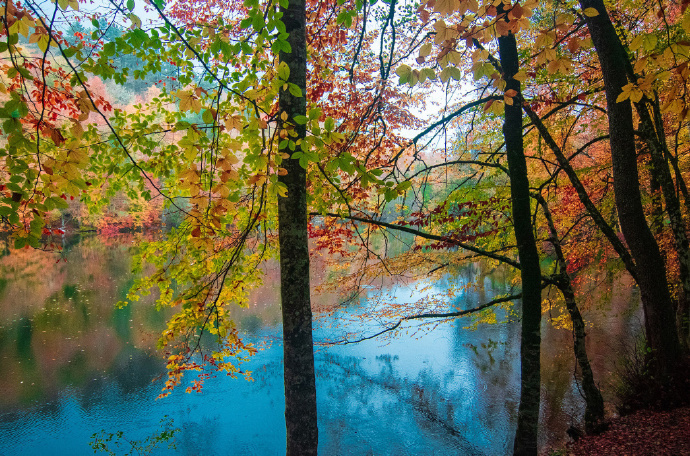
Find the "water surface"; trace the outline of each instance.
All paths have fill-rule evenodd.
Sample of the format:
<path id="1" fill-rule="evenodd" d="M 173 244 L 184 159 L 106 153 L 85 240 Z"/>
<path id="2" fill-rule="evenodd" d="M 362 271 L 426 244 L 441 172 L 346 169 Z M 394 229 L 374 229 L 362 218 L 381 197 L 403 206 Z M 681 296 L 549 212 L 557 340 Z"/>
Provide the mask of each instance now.
<path id="1" fill-rule="evenodd" d="M 249 309 L 236 309 L 233 315 L 245 337 L 265 347 L 242 368 L 253 371 L 253 382 L 220 376 L 207 380 L 201 394 L 185 394 L 181 387 L 167 398 L 156 400 L 164 380 L 151 380 L 164 374 L 164 361 L 154 347 L 167 316 L 145 300 L 119 310 L 112 304 L 124 297 L 133 279 L 130 273 L 130 241 L 110 242 L 89 238 L 67 247 L 63 256 L 28 250 L 6 252 L 0 263 L 0 454 L 45 455 L 93 455 L 89 442 L 95 432 L 122 432 L 128 440 L 141 440 L 160 431 L 161 418 L 170 417 L 177 429 L 176 450 L 160 449 L 152 454 L 207 455 L 284 455 L 285 444 L 281 333 L 277 283 L 273 280 L 253 295 L 253 302 Z M 429 454 L 498 455 L 511 453 L 518 397 L 519 323 L 503 310 L 497 313 L 500 324 L 482 324 L 470 331 L 471 318 L 464 318 L 419 330 L 419 323 L 409 323 L 394 335 L 349 345 L 319 346 L 316 355 L 320 455 L 406 455 Z M 543 447 L 563 438 L 565 428 L 580 421 L 584 406 L 573 378 L 574 363 L 569 330 L 553 328 L 550 311 L 544 320 L 542 418 L 540 438 Z M 603 374 L 613 368 L 612 340 L 629 339 L 640 330 L 637 312 L 627 310 L 627 303 L 635 300 L 629 288 L 620 286 L 612 293 L 620 298 L 586 313 L 596 323 L 590 328 L 593 365 L 606 392 L 608 377 Z M 465 290 L 446 300 L 448 308 L 469 308 L 509 289 L 503 272 L 486 273 L 480 265 L 471 265 L 439 282 L 396 285 L 384 290 L 389 299 L 413 301 L 428 294 L 443 295 L 449 289 L 481 277 L 482 287 Z M 337 339 L 353 329 L 366 336 L 382 329 L 378 321 L 350 319 L 374 304 L 364 299 L 316 322 L 315 340 Z M 275 269 L 267 271 L 267 279 L 276 279 Z"/>

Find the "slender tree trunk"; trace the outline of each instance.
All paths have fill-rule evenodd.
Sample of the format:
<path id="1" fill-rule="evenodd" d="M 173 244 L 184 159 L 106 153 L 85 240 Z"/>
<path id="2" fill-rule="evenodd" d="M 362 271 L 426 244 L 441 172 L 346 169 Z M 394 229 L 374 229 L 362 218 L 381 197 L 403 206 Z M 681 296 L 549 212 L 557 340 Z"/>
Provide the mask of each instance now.
<path id="1" fill-rule="evenodd" d="M 649 103 L 653 110 L 655 102 L 646 98 L 635 104 L 640 120 L 640 126 L 651 157 L 651 170 L 652 178 L 661 189 L 674 240 L 674 247 L 678 257 L 680 276 L 683 292 L 677 301 L 676 312 L 678 336 L 682 347 L 687 350 L 690 328 L 688 324 L 688 301 L 690 297 L 690 246 L 686 232 L 686 225 L 684 220 L 680 203 L 666 157 L 670 156 L 667 146 L 663 124 L 659 118 L 657 122 L 653 121 L 647 107 Z M 661 116 L 661 112 L 656 112 L 655 115 Z"/>
<path id="2" fill-rule="evenodd" d="M 539 131 L 540 135 L 555 155 L 560 166 L 564 170 L 576 192 L 581 202 L 599 229 L 611 244 L 623 262 L 626 268 L 633 278 L 636 279 L 636 269 L 633 259 L 628 250 L 623 243 L 618 237 L 616 231 L 607 221 L 590 198 L 584 185 L 580 180 L 567 158 L 554 139 L 538 115 L 525 103 L 523 108 Z"/>
<path id="3" fill-rule="evenodd" d="M 312 330 L 312 316 L 310 300 L 309 260 L 307 222 L 306 185 L 306 171 L 296 159 L 287 159 L 282 163 L 288 174 L 280 177 L 280 181 L 287 186 L 287 196 L 278 198 L 282 315 L 283 319 L 285 410 L 288 456 L 317 455 L 318 438 L 315 377 Z M 289 82 L 297 85 L 302 90 L 302 95 L 306 95 L 306 16 L 304 0 L 290 0 L 287 9 L 281 8 L 283 15 L 282 20 L 285 25 L 292 53 L 280 52 L 279 59 L 290 67 Z M 279 97 L 280 111 L 288 114 L 288 121 L 295 125 L 294 118 L 299 115 L 306 115 L 306 97 L 295 97 L 289 91 L 281 90 Z M 305 137 L 306 131 L 304 125 L 296 125 L 297 139 Z"/>
<path id="4" fill-rule="evenodd" d="M 506 105 L 503 131 L 505 139 L 510 178 L 513 221 L 520 262 L 522 285 L 521 377 L 521 390 L 517 428 L 514 443 L 514 456 L 536 456 L 539 417 L 541 380 L 540 375 L 541 273 L 531 219 L 529 184 L 523 146 L 522 129 L 522 109 L 520 105 L 520 82 L 512 77 L 518 72 L 519 63 L 515 37 L 512 33 L 498 39 L 500 60 L 506 82 L 506 90 L 515 89 L 518 93 L 514 105 Z"/>
<path id="5" fill-rule="evenodd" d="M 567 272 L 565 259 L 557 231 L 546 200 L 539 194 L 535 194 L 536 199 L 543 209 L 550 234 L 550 241 L 554 248 L 556 254 L 558 265 L 557 285 L 563 296 L 573 327 L 573 345 L 575 357 L 580 368 L 582 377 L 581 382 L 586 404 L 585 415 L 585 432 L 590 433 L 598 431 L 604 420 L 604 402 L 600 391 L 595 382 L 593 373 L 586 350 L 586 339 L 585 324 L 576 301 L 570 277 Z"/>
<path id="6" fill-rule="evenodd" d="M 645 325 L 647 340 L 653 352 L 655 374 L 662 377 L 671 375 L 677 365 L 680 349 L 676 328 L 673 306 L 667 284 L 664 263 L 657 244 L 646 222 L 640 193 L 631 104 L 627 101 L 617 104 L 616 100 L 627 80 L 625 68 L 627 57 L 605 8 L 602 0 L 580 0 L 581 8 L 595 8 L 599 14 L 594 17 L 585 17 L 601 65 L 606 94 L 614 184 L 615 200 L 621 228 L 629 247 L 637 268 L 637 278 L 645 314 Z"/>
<path id="7" fill-rule="evenodd" d="M 655 173 L 650 173 L 649 183 L 652 209 L 650 215 L 650 229 L 655 237 L 660 237 L 663 232 L 664 219 L 663 206 L 661 199 L 661 187 L 656 177 Z M 660 245 L 660 252 L 665 262 L 666 260 L 666 254 Z"/>

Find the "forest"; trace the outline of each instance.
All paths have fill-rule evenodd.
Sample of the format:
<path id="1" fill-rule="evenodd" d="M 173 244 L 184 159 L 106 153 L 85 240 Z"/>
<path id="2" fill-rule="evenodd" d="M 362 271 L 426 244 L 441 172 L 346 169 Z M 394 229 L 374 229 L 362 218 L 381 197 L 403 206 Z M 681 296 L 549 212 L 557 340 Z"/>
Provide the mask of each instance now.
<path id="1" fill-rule="evenodd" d="M 218 375 L 236 384 L 257 376 L 247 366 L 264 354 L 265 344 L 238 322 L 260 299 L 277 301 L 284 408 L 284 447 L 287 455 L 366 454 L 357 450 L 325 450 L 320 382 L 327 376 L 314 356 L 334 356 L 332 349 L 404 339 L 409 350 L 453 324 L 461 339 L 473 331 L 515 331 L 515 337 L 460 343 L 454 349 L 487 356 L 492 366 L 497 346 L 515 360 L 515 396 L 510 402 L 503 446 L 484 450 L 480 441 L 460 454 L 690 454 L 689 444 L 638 437 L 651 448 L 638 453 L 592 439 L 621 427 L 618 415 L 660 413 L 639 421 L 645 429 L 672 412 L 682 434 L 690 431 L 690 244 L 688 240 L 690 148 L 690 1 L 511 0 L 97 0 L 3 0 L 0 27 L 0 202 L 2 256 L 0 290 L 15 297 L 0 307 L 14 314 L 0 321 L 0 350 L 5 358 L 36 360 L 39 335 L 79 314 L 35 309 L 19 291 L 6 292 L 28 275 L 17 271 L 31 267 L 47 301 L 56 278 L 82 276 L 73 265 L 52 277 L 54 265 L 82 259 L 70 253 L 97 241 L 90 281 L 121 280 L 122 291 L 98 295 L 109 315 L 136 315 L 140 305 L 157 310 L 159 325 L 140 341 L 164 367 L 156 384 L 158 402 L 186 393 L 212 394 Z M 557 370 L 574 398 L 567 431 L 547 439 L 548 383 Z M 428 407 L 435 423 L 456 439 L 465 439 L 465 427 L 452 425 L 468 404 L 461 401 L 445 414 Z M 637 330 L 628 325 L 618 336 L 598 326 L 621 315 L 637 317 Z M 74 305 L 85 292 L 66 284 L 51 302 Z M 556 363 L 550 336 L 555 330 L 566 334 L 567 353 Z M 101 269 L 123 247 L 132 258 L 115 273 Z M 420 290 L 447 287 L 432 297 L 414 291 L 404 300 L 390 290 L 413 284 Z M 93 450 L 112 454 L 113 433 L 94 439 Z M 427 403 L 429 393 L 415 385 L 409 394 L 413 404 Z M 166 428 L 148 444 L 164 443 L 175 434 Z M 126 320 L 117 334 L 135 344 Z M 129 450 L 144 455 L 153 449 L 131 442 Z M 261 289 L 272 282 L 277 287 L 269 299 Z M 418 449 L 390 454 L 436 454 Z M 441 388 L 437 400 L 451 407 Z M 490 385 L 501 396 L 511 389 Z M 2 402 L 0 417 L 13 408 Z"/>

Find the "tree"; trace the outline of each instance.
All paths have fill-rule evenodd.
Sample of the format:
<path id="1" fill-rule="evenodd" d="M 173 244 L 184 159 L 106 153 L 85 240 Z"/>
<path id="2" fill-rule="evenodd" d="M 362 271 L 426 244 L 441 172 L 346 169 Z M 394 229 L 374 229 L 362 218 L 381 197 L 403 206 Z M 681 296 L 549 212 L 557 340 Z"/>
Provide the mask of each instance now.
<path id="1" fill-rule="evenodd" d="M 541 272 L 531 219 L 531 200 L 529 192 L 529 181 L 523 148 L 522 129 L 522 109 L 520 105 L 520 81 L 514 78 L 519 70 L 519 60 L 515 35 L 511 32 L 498 38 L 500 59 L 506 93 L 514 93 L 518 101 L 505 105 L 505 120 L 503 130 L 506 146 L 506 152 L 510 173 L 512 210 L 515 233 L 520 260 L 520 268 L 522 280 L 522 322 L 521 345 L 521 394 L 518 415 L 518 424 L 514 445 L 514 455 L 537 455 L 537 438 L 541 384 L 540 378 Z M 499 15 L 508 13 L 500 8 Z"/>
<path id="2" fill-rule="evenodd" d="M 307 174 L 298 157 L 285 160 L 286 173 L 279 179 L 287 187 L 287 196 L 278 198 L 278 211 L 283 329 L 285 399 L 286 403 L 285 412 L 287 431 L 287 455 L 317 455 L 318 438 L 314 360 L 312 333 L 312 313 L 310 300 L 309 255 L 307 224 Z M 281 87 L 279 106 L 281 111 L 283 138 L 287 137 L 291 125 L 297 125 L 296 118 L 306 116 L 306 75 L 307 66 L 306 37 L 306 13 L 304 0 L 290 0 L 288 6 L 281 9 L 291 52 L 280 51 L 279 61 L 286 63 L 289 69 L 288 84 L 295 84 L 300 90 L 299 94 Z M 306 127 L 302 124 L 296 127 L 295 153 L 301 152 L 301 142 L 306 138 Z"/>
<path id="3" fill-rule="evenodd" d="M 663 377 L 671 375 L 678 364 L 680 350 L 673 309 L 666 278 L 666 269 L 657 244 L 647 224 L 642 204 L 638 177 L 631 103 L 616 101 L 627 84 L 627 58 L 603 4 L 600 0 L 582 0 L 581 5 L 584 11 L 588 8 L 595 9 L 586 19 L 602 69 L 606 94 L 616 205 L 622 229 L 636 265 L 637 272 L 636 276 L 641 293 L 645 314 L 645 326 L 647 338 L 653 354 L 656 373 Z"/>

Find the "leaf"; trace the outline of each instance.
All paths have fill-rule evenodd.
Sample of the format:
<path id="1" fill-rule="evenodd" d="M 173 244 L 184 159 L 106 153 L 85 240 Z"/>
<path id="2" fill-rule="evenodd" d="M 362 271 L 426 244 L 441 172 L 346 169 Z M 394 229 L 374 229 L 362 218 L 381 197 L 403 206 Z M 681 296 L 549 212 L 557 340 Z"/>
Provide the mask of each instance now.
<path id="1" fill-rule="evenodd" d="M 632 100 L 634 102 L 639 102 L 644 94 L 635 84 L 629 83 L 622 88 L 622 91 L 617 98 L 616 103 L 624 101 L 628 99 Z"/>
<path id="2" fill-rule="evenodd" d="M 400 77 L 403 78 L 407 78 L 411 72 L 411 67 L 405 64 L 401 64 L 396 70 L 396 74 Z"/>
<path id="3" fill-rule="evenodd" d="M 289 83 L 289 91 L 292 95 L 293 96 L 298 98 L 302 97 L 302 92 L 300 88 L 295 84 Z"/>
<path id="4" fill-rule="evenodd" d="M 658 41 L 658 39 L 656 35 L 652 34 L 647 34 L 643 36 L 642 45 L 645 51 L 652 51 L 656 48 Z"/>
<path id="5" fill-rule="evenodd" d="M 213 110 L 212 110 L 207 109 L 203 111 L 202 116 L 202 121 L 207 124 L 213 124 L 215 119 L 215 116 Z"/>
<path id="6" fill-rule="evenodd" d="M 644 35 L 637 35 L 631 42 L 629 46 L 630 50 L 632 51 L 636 51 L 640 49 L 642 47 Z"/>
<path id="7" fill-rule="evenodd" d="M 458 35 L 458 31 L 453 28 L 448 28 L 443 20 L 439 20 L 434 23 L 434 28 L 436 31 L 436 35 L 433 41 L 437 44 L 441 44 L 447 40 L 455 39 Z"/>
<path id="8" fill-rule="evenodd" d="M 462 78 L 462 74 L 460 70 L 456 67 L 446 67 L 441 73 L 440 77 L 443 82 L 447 82 L 448 79 L 451 78 L 457 81 L 461 80 Z"/>
<path id="9" fill-rule="evenodd" d="M 420 47 L 419 54 L 420 57 L 426 57 L 431 53 L 432 49 L 432 44 L 430 43 L 426 43 Z"/>
<path id="10" fill-rule="evenodd" d="M 458 10 L 459 4 L 459 0 L 437 0 L 434 6 L 434 11 L 443 15 L 450 15 Z"/>
<path id="11" fill-rule="evenodd" d="M 128 17 L 132 23 L 132 27 L 136 29 L 140 29 L 142 25 L 142 22 L 140 18 L 136 15 L 132 13 L 131 12 L 128 16 Z"/>
<path id="12" fill-rule="evenodd" d="M 681 25 L 685 32 L 689 34 L 690 34 L 690 14 L 685 14 L 682 21 Z"/>
<path id="13" fill-rule="evenodd" d="M 434 80 L 436 78 L 436 74 L 433 69 L 429 68 L 423 68 L 420 72 L 419 77 L 419 81 L 423 83 L 426 79 Z"/>
<path id="14" fill-rule="evenodd" d="M 70 130 L 73 135 L 77 138 L 81 138 L 83 135 L 84 131 L 82 126 L 81 123 L 74 119 L 71 119 L 73 124 L 72 128 Z"/>
<path id="15" fill-rule="evenodd" d="M 290 73 L 290 69 L 286 62 L 280 62 L 279 66 L 278 67 L 278 75 L 281 80 L 286 81 L 288 80 Z"/>
<path id="16" fill-rule="evenodd" d="M 584 14 L 588 17 L 595 17 L 599 15 L 599 13 L 596 9 L 592 7 L 589 7 L 584 10 Z"/>
<path id="17" fill-rule="evenodd" d="M 521 82 L 524 82 L 527 76 L 524 70 L 519 70 L 513 77 L 513 78 Z"/>

